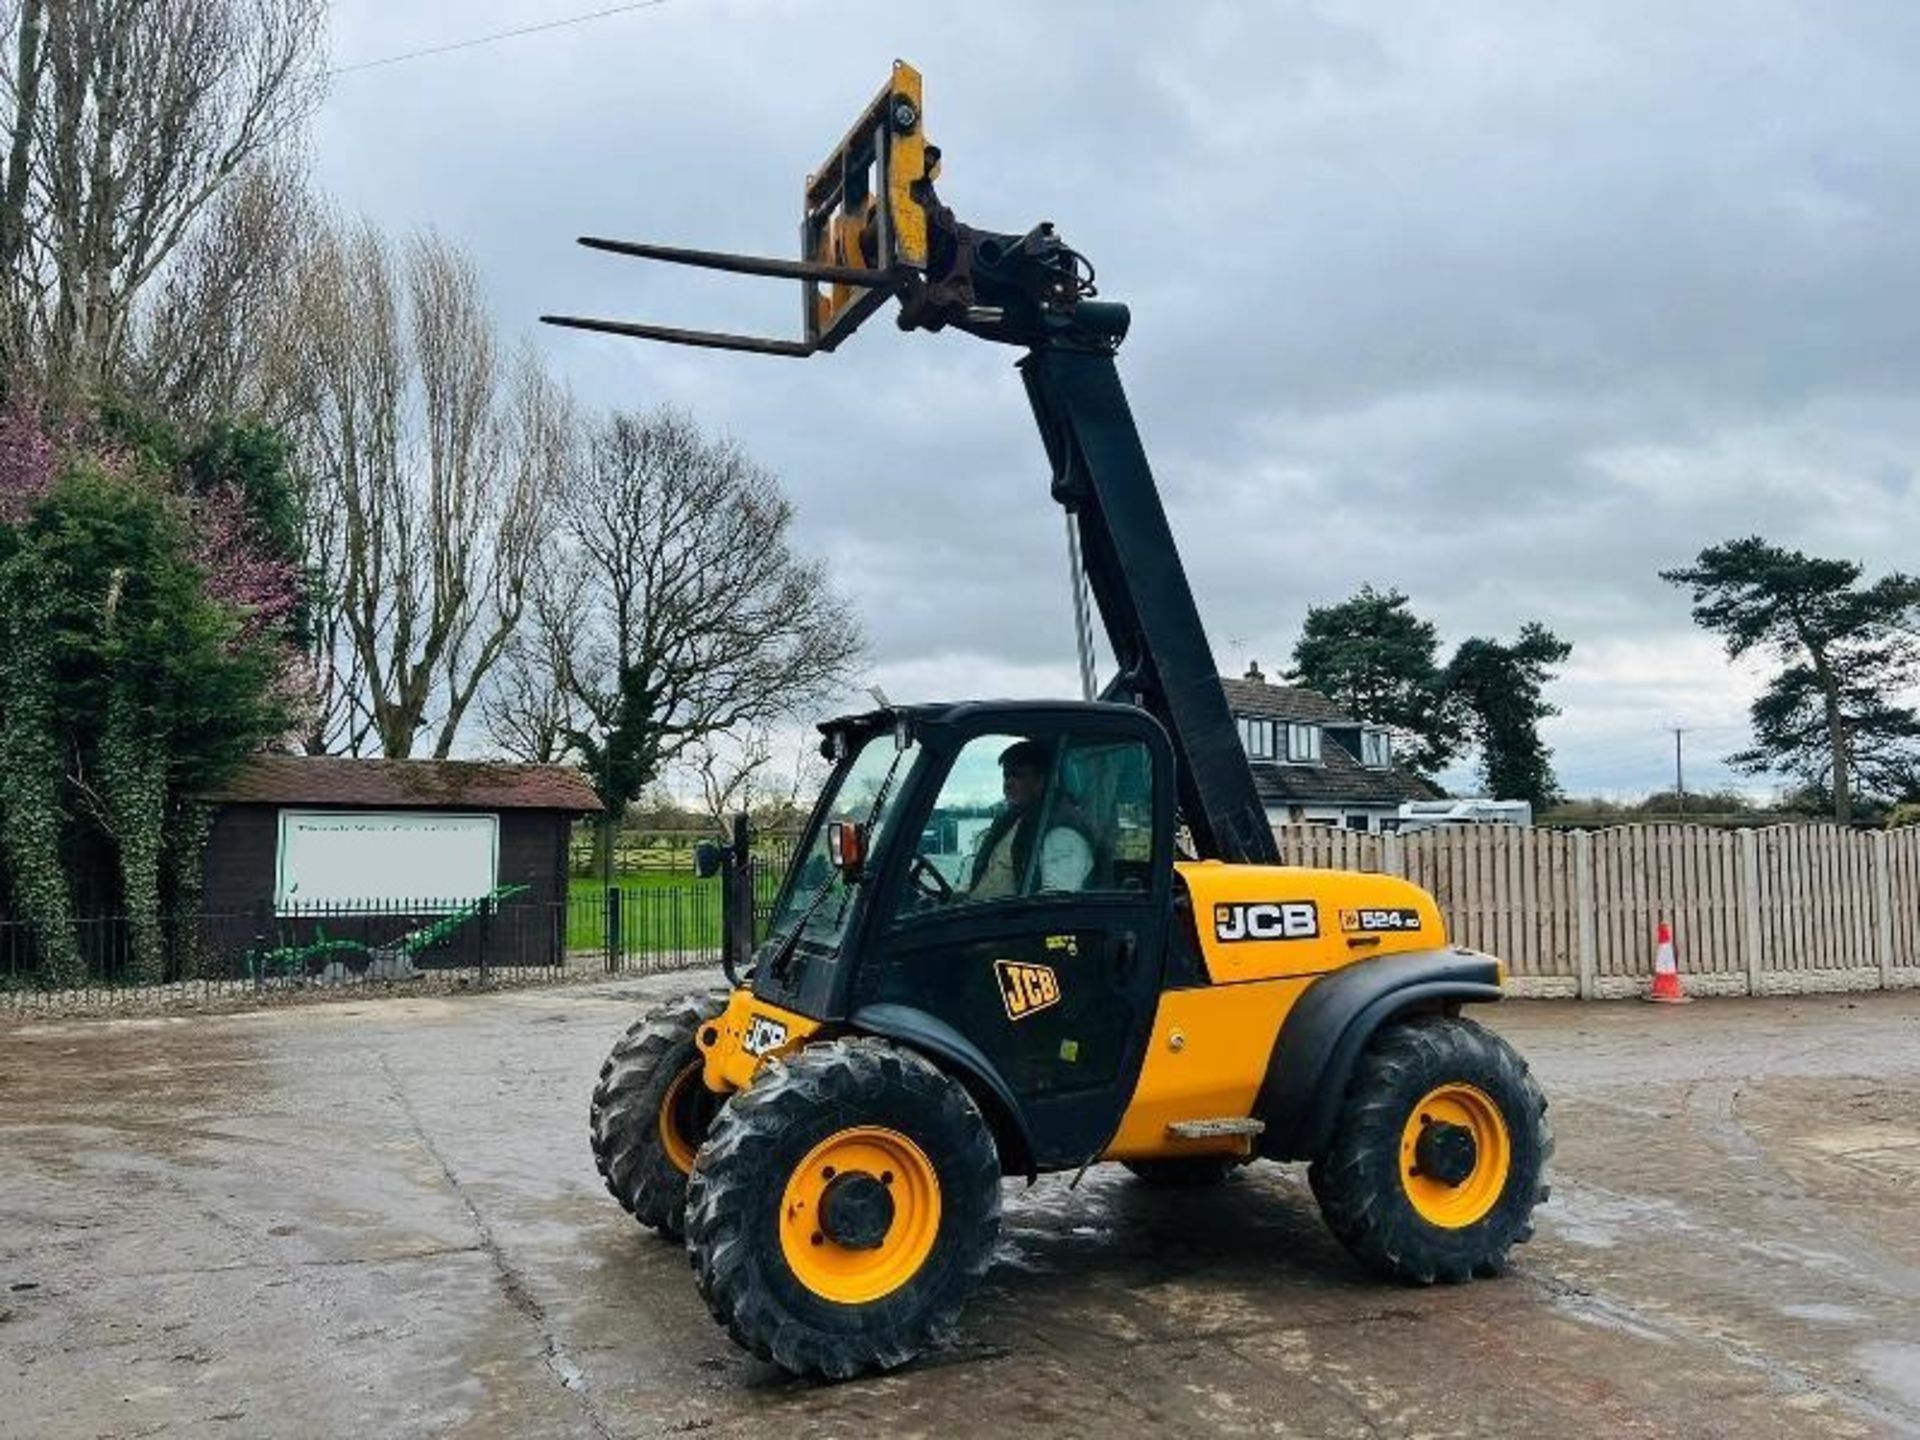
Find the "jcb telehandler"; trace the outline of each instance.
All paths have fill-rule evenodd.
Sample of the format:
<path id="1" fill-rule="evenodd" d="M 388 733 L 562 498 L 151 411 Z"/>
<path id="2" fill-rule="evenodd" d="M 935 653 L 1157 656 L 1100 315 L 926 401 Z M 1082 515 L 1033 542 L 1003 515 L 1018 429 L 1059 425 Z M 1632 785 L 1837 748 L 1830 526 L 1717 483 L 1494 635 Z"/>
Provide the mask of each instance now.
<path id="1" fill-rule="evenodd" d="M 554 316 L 553 323 L 683 344 L 796 356 L 832 350 L 891 295 L 903 329 L 953 329 L 1025 350 L 1018 364 L 1119 670 L 1100 701 L 891 705 L 821 725 L 832 770 L 756 950 L 746 824 L 702 859 L 727 887 L 725 964 L 732 991 L 654 1010 L 616 1044 L 591 1098 L 592 1149 L 610 1191 L 639 1221 L 685 1239 L 702 1297 L 738 1343 L 790 1370 L 838 1378 L 909 1361 L 954 1317 L 993 1257 L 1003 1179 L 1121 1161 L 1146 1184 L 1209 1184 L 1253 1159 L 1303 1160 L 1327 1225 L 1364 1265 L 1418 1285 L 1496 1273 L 1530 1230 L 1552 1145 L 1542 1095 L 1518 1054 L 1460 1011 L 1501 997 L 1502 964 L 1449 943 L 1433 898 L 1392 876 L 1283 867 L 1114 365 L 1129 311 L 1095 296 L 1091 267 L 1047 225 L 1008 235 L 960 225 L 933 191 L 940 153 L 925 139 L 919 74 L 897 63 L 889 82 L 806 187 L 800 262 L 596 240 L 582 243 L 645 258 L 801 281 L 805 337 L 795 342 Z"/>

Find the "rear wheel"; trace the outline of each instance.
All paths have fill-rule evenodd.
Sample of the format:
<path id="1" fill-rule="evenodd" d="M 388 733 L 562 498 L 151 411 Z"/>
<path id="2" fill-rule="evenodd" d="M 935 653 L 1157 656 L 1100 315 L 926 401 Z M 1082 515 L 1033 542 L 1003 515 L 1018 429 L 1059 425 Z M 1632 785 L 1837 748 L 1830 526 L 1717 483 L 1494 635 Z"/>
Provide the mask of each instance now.
<path id="1" fill-rule="evenodd" d="M 1361 1262 L 1377 1272 L 1411 1283 L 1457 1282 L 1503 1270 L 1512 1247 L 1532 1237 L 1532 1210 L 1546 1198 L 1545 1170 L 1554 1145 L 1545 1117 L 1546 1101 L 1521 1057 L 1506 1042 L 1470 1019 L 1427 1015 L 1386 1026 L 1376 1035 L 1354 1071 L 1331 1147 L 1309 1170 L 1311 1186 L 1330 1229 Z"/>
<path id="2" fill-rule="evenodd" d="M 603 1065 L 590 1107 L 590 1140 L 597 1167 L 611 1193 L 637 1220 L 675 1238 L 682 1233 L 686 1185 L 695 1155 L 723 1098 L 708 1090 L 701 1078 L 702 1061 L 693 1039 L 700 1026 L 720 1014 L 727 1000 L 724 993 L 679 998 L 650 1012 L 627 1031 Z"/>
<path id="3" fill-rule="evenodd" d="M 687 1244 L 700 1291 L 713 1315 L 745 1349 L 792 1372 L 842 1379 L 910 1361 L 951 1325 L 991 1259 L 1000 1215 L 1000 1166 L 988 1126 L 964 1089 L 922 1058 L 881 1041 L 861 1038 L 811 1046 L 785 1062 L 773 1061 L 717 1118 L 696 1163 L 687 1198 Z"/>

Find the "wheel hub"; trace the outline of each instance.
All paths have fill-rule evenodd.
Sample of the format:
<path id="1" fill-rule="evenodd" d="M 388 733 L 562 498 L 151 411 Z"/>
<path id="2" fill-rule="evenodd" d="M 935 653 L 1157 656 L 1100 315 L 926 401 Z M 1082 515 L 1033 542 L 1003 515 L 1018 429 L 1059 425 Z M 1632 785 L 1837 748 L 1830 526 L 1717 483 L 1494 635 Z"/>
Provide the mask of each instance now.
<path id="1" fill-rule="evenodd" d="M 1478 1149 L 1472 1131 L 1464 1126 L 1444 1121 L 1424 1125 L 1415 1147 L 1415 1173 L 1438 1181 L 1447 1186 L 1457 1187 L 1472 1175 L 1478 1158 Z"/>
<path id="2" fill-rule="evenodd" d="M 883 1298 L 908 1284 L 930 1257 L 941 1229 L 941 1177 L 926 1153 L 908 1136 L 884 1126 L 852 1126 L 826 1137 L 803 1156 L 790 1173 L 781 1198 L 779 1228 L 782 1257 L 796 1279 L 819 1298 L 844 1305 L 861 1305 Z"/>
<path id="3" fill-rule="evenodd" d="M 658 1115 L 658 1133 L 662 1151 L 670 1164 L 683 1175 L 690 1174 L 695 1157 L 717 1108 L 718 1098 L 701 1081 L 702 1063 L 697 1059 L 677 1075 L 663 1096 Z"/>
<path id="4" fill-rule="evenodd" d="M 821 1228 L 826 1237 L 840 1247 L 851 1250 L 872 1250 L 880 1247 L 893 1223 L 895 1206 L 889 1188 L 872 1174 L 862 1171 L 837 1174 L 827 1185 L 822 1195 L 819 1210 Z"/>
<path id="5" fill-rule="evenodd" d="M 1464 1081 L 1447 1081 L 1432 1088 L 1410 1109 L 1401 1131 L 1400 1158 L 1401 1188 L 1416 1214 L 1425 1222 L 1444 1229 L 1462 1229 L 1482 1221 L 1495 1207 L 1505 1193 L 1512 1170 L 1514 1144 L 1501 1108 L 1486 1092 Z"/>

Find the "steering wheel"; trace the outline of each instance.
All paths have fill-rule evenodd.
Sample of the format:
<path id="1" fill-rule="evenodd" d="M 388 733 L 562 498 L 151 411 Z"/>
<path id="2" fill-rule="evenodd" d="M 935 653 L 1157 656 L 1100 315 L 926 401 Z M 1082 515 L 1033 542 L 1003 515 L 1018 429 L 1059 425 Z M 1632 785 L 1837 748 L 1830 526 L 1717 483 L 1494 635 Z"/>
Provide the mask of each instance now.
<path id="1" fill-rule="evenodd" d="M 956 889 L 924 853 L 917 853 L 910 863 L 908 874 L 916 890 L 925 897 L 943 903 L 952 899 Z"/>

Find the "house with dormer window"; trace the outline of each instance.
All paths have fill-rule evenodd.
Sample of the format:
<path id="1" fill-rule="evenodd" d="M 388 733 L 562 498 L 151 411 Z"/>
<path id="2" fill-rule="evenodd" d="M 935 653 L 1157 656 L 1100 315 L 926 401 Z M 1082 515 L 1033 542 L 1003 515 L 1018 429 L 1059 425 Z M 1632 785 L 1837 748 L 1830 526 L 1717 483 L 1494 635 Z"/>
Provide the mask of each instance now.
<path id="1" fill-rule="evenodd" d="M 1322 693 L 1308 688 L 1269 683 L 1255 663 L 1243 678 L 1221 680 L 1270 823 L 1321 823 L 1372 832 L 1391 832 L 1399 827 L 1399 810 L 1404 801 L 1442 799 L 1444 792 L 1395 763 L 1390 732 L 1351 718 Z"/>

